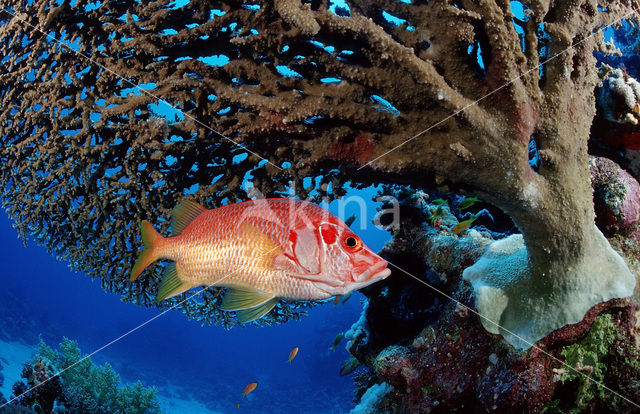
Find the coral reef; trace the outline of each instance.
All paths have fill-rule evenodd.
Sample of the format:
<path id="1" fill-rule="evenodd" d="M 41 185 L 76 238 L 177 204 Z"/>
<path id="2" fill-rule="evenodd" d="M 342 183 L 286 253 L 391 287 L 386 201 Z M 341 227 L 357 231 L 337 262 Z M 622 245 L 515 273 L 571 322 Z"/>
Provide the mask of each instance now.
<path id="1" fill-rule="evenodd" d="M 368 414 L 376 412 L 384 412 L 386 407 L 384 406 L 386 405 L 384 400 L 387 395 L 392 389 L 389 385 L 385 383 L 377 384 L 370 387 L 363 395 L 359 404 L 350 411 L 350 414 Z"/>
<path id="2" fill-rule="evenodd" d="M 640 84 L 637 80 L 630 76 L 622 69 L 613 69 L 604 65 L 603 71 L 606 73 L 602 82 L 602 86 L 598 88 L 597 98 L 598 104 L 602 111 L 603 116 L 606 120 L 620 124 L 626 124 L 637 125 L 640 119 Z M 634 149 L 640 149 L 640 139 L 636 136 L 631 137 L 629 134 L 623 134 L 619 137 L 611 137 L 611 139 L 621 139 L 620 145 Z"/>
<path id="3" fill-rule="evenodd" d="M 591 169 L 591 179 L 594 190 L 594 202 L 596 214 L 596 223 L 606 236 L 612 237 L 617 234 L 631 238 L 640 236 L 640 184 L 629 174 L 612 161 L 602 157 L 593 157 L 589 162 Z"/>
<path id="4" fill-rule="evenodd" d="M 597 111 L 591 130 L 590 153 L 603 155 L 612 159 L 631 172 L 635 178 L 640 179 L 640 101 L 640 84 L 637 79 L 640 75 L 638 53 L 639 52 L 637 39 L 638 27 L 628 22 L 623 22 L 622 26 L 614 32 L 615 43 L 611 44 L 611 50 L 599 59 L 603 62 L 600 68 L 601 85 L 596 89 Z"/>
<path id="5" fill-rule="evenodd" d="M 57 370 L 50 360 L 43 355 L 37 354 L 32 360 L 25 363 L 20 376 L 26 380 L 24 381 L 16 382 L 12 388 L 13 393 L 16 397 L 20 396 L 19 401 L 22 405 L 33 408 L 34 410 L 48 413 L 52 411 L 55 402 L 62 393 L 62 387 L 60 377 L 56 375 Z"/>
<path id="6" fill-rule="evenodd" d="M 118 413 L 147 414 L 160 412 L 155 388 L 146 388 L 139 382 L 121 385 L 119 377 L 107 362 L 104 366 L 95 366 L 90 358 L 85 358 L 74 341 L 64 338 L 59 351 L 53 349 L 41 342 L 35 356 L 25 364 L 21 375 L 24 381 L 16 382 L 13 387 L 14 397 L 20 405 L 42 412 L 49 413 L 55 407 L 56 412 L 89 413 L 97 414 Z M 42 385 L 37 385 L 45 381 Z"/>
<path id="7" fill-rule="evenodd" d="M 577 372 L 564 369 L 559 369 L 560 381 L 564 384 L 569 381 L 576 381 L 580 384 L 576 401 L 575 412 L 581 412 L 596 396 L 593 392 L 597 392 L 597 397 L 602 400 L 606 398 L 607 391 L 598 385 L 590 386 L 589 381 L 593 379 L 600 383 L 603 382 L 607 366 L 605 359 L 610 352 L 610 348 L 620 335 L 617 325 L 613 322 L 610 314 L 604 314 L 597 317 L 587 335 L 577 343 L 564 347 L 561 352 L 565 362 L 578 370 Z M 588 373 L 588 378 L 583 377 L 580 373 Z"/>
<path id="8" fill-rule="evenodd" d="M 132 285 L 125 282 L 138 245 L 137 223 L 144 219 L 163 220 L 166 232 L 170 210 L 186 195 L 210 207 L 246 197 L 240 185 L 247 176 L 264 195 L 279 194 L 290 182 L 303 198 L 314 188 L 303 186 L 305 178 L 321 176 L 320 196 L 340 197 L 346 179 L 361 185 L 377 182 L 400 182 L 420 187 L 436 186 L 444 190 L 464 189 L 507 212 L 522 233 L 529 265 L 525 274 L 543 305 L 577 279 L 565 269 L 585 267 L 585 258 L 604 264 L 615 258 L 610 249 L 599 250 L 589 183 L 586 145 L 594 112 L 594 88 L 599 80 L 593 52 L 604 48 L 599 29 L 631 14 L 637 0 L 554 2 L 548 0 L 513 2 L 460 1 L 400 2 L 354 0 L 332 12 L 331 2 L 287 0 L 268 2 L 195 0 L 178 7 L 166 0 L 154 2 L 16 1 L 8 2 L 0 17 L 1 79 L 0 166 L 5 205 L 22 235 L 29 234 L 75 267 L 100 278 L 105 289 L 120 292 L 125 300 L 152 306 L 158 278 L 151 277 Z M 219 291 L 207 290 L 201 299 L 178 305 L 190 317 L 230 326 L 237 323 L 219 311 Z M 283 303 L 268 323 L 300 317 L 299 304 Z M 620 284 L 629 287 L 633 280 L 624 265 L 611 269 Z M 556 312 L 554 325 L 535 328 L 541 332 L 576 320 Z M 604 289 L 599 299 L 631 294 L 630 289 Z M 531 312 L 540 321 L 549 305 L 504 312 Z M 539 149 L 540 163 L 534 170 L 529 161 L 531 142 Z M 578 283 L 574 296 L 590 296 Z M 525 14 L 516 16 L 511 5 L 523 6 Z M 167 115 L 166 101 L 180 109 Z M 515 268 L 512 282 L 523 277 Z"/>
<path id="9" fill-rule="evenodd" d="M 518 234 L 493 242 L 479 260 L 463 272 L 464 280 L 469 281 L 474 288 L 475 306 L 480 313 L 483 326 L 490 332 L 503 335 L 507 341 L 519 350 L 531 347 L 535 342 L 554 330 L 567 324 L 579 322 L 592 306 L 610 299 L 630 296 L 635 289 L 636 277 L 627 268 L 625 261 L 612 248 L 600 231 L 596 229 L 588 244 L 592 251 L 606 254 L 593 257 L 586 257 L 566 269 L 550 268 L 550 275 L 564 274 L 563 282 L 539 278 L 530 269 L 530 263 L 522 236 Z M 626 271 L 624 279 L 620 277 L 622 271 Z"/>
<path id="10" fill-rule="evenodd" d="M 416 267 L 427 269 L 413 274 L 455 300 L 451 301 L 432 289 L 413 289 L 415 296 L 430 304 L 435 296 L 444 299 L 435 311 L 435 317 L 422 320 L 392 337 L 380 335 L 379 321 L 401 326 L 407 314 L 417 314 L 422 308 L 413 301 L 399 314 L 385 305 L 389 299 L 387 285 L 404 276 L 397 271 L 386 281 L 365 291 L 368 298 L 360 320 L 354 324 L 347 350 L 367 368 L 369 377 L 362 373 L 358 376 L 369 380 L 356 382 L 359 396 L 374 384 L 386 383 L 393 387 L 380 402 L 385 406 L 376 412 L 412 413 L 485 412 L 567 413 L 598 412 L 639 412 L 640 408 L 631 402 L 640 403 L 640 365 L 638 347 L 640 343 L 639 298 L 609 300 L 590 308 L 582 320 L 553 331 L 538 342 L 535 347 L 521 353 L 483 326 L 484 321 L 474 311 L 475 300 L 471 286 L 462 276 L 464 269 L 480 259 L 497 234 L 482 228 L 472 228 L 464 235 L 451 234 L 449 226 L 436 228 L 421 222 L 422 216 L 413 214 L 414 221 L 397 233 L 381 252 L 386 259 L 396 255 L 402 257 L 409 246 Z M 607 160 L 592 158 L 596 206 L 608 202 L 611 209 L 619 212 L 638 183 L 616 165 Z M 621 215 L 617 225 L 602 228 L 615 240 L 622 235 L 624 241 L 637 227 L 637 220 L 625 221 Z M 441 206 L 424 204 L 425 211 L 433 211 Z M 463 219 L 454 207 L 451 220 Z M 439 282 L 429 278 L 429 274 L 440 274 Z M 632 264 L 634 259 L 621 249 L 625 258 Z M 615 187 L 621 197 L 610 195 Z M 502 241 L 516 236 L 501 235 Z"/>
<path id="11" fill-rule="evenodd" d="M 623 69 L 628 75 L 636 78 L 640 77 L 640 40 L 640 28 L 636 21 L 624 19 L 613 27 L 615 29 L 609 31 L 610 40 L 604 44 L 601 50 L 595 54 L 599 62 L 610 67 Z"/>

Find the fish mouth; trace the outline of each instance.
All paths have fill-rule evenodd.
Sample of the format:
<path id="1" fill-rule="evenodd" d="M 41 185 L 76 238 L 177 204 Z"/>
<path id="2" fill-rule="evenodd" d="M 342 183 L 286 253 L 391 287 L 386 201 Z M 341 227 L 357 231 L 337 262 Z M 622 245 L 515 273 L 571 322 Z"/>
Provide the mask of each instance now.
<path id="1" fill-rule="evenodd" d="M 379 280 L 383 279 L 387 277 L 391 274 L 391 270 L 387 268 L 387 261 L 381 260 L 372 266 L 370 265 L 366 265 L 366 269 L 362 272 L 354 274 L 354 278 L 353 278 L 355 282 L 367 282 L 372 283 Z M 359 266 L 360 269 L 365 266 Z"/>

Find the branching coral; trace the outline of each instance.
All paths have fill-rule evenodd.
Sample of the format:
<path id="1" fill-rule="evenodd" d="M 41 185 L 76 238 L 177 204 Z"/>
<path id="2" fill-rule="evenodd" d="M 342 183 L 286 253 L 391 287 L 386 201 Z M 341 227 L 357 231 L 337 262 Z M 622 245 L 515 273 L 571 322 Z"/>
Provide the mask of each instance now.
<path id="1" fill-rule="evenodd" d="M 70 412 L 87 413 L 125 413 L 148 414 L 160 412 L 155 388 L 144 387 L 139 381 L 133 384 L 120 385 L 120 378 L 107 362 L 103 367 L 94 365 L 90 359 L 84 357 L 74 341 L 65 338 L 60 345 L 60 352 L 51 348 L 42 342 L 33 359 L 25 364 L 22 375 L 26 382 L 17 382 L 13 387 L 15 395 L 20 395 L 57 372 L 61 372 L 43 385 L 36 388 L 20 398 L 20 403 L 30 407 L 39 407 L 46 412 L 51 412 L 54 403 L 61 404 Z"/>
<path id="2" fill-rule="evenodd" d="M 600 48 L 599 28 L 627 16 L 639 5 L 635 0 L 559 2 L 524 0 L 525 19 L 515 17 L 509 2 L 482 0 L 406 2 L 352 0 L 333 14 L 327 1 L 282 0 L 270 2 L 194 0 L 177 9 L 167 0 L 137 3 L 113 1 L 98 3 L 79 0 L 73 4 L 42 0 L 35 3 L 13 1 L 1 15 L 0 45 L 4 58 L 0 66 L 2 109 L 0 124 L 3 146 L 0 155 L 5 204 L 22 234 L 30 233 L 74 266 L 102 279 L 104 288 L 122 293 L 125 300 L 150 305 L 158 278 L 149 278 L 130 286 L 124 281 L 138 245 L 137 224 L 141 219 L 166 220 L 177 201 L 187 195 L 209 206 L 245 198 L 240 186 L 247 173 L 263 194 L 276 194 L 290 182 L 305 197 L 304 178 L 321 175 L 337 197 L 346 178 L 361 184 L 384 181 L 471 191 L 507 212 L 522 232 L 524 260 L 507 280 L 497 281 L 491 273 L 477 271 L 473 279 L 509 298 L 504 308 L 480 311 L 531 342 L 553 329 L 578 320 L 594 302 L 631 294 L 635 280 L 595 227 L 585 146 L 594 112 L 593 90 L 598 79 L 593 51 Z M 218 291 L 208 291 L 199 302 L 180 305 L 189 316 L 227 324 L 235 323 L 218 312 Z M 171 121 L 157 117 L 159 97 L 184 111 Z M 527 160 L 532 139 L 540 150 L 541 165 L 534 171 Z M 284 304 L 270 322 L 295 317 L 297 305 Z M 233 145 L 233 139 L 270 160 L 256 167 L 259 157 Z M 50 39 L 54 37 L 94 60 L 90 62 Z M 132 93 L 131 83 L 143 86 L 148 93 Z M 596 274 L 588 268 L 587 257 L 603 271 Z M 569 296 L 580 304 L 567 312 Z M 479 303 L 486 300 L 478 289 Z"/>
<path id="3" fill-rule="evenodd" d="M 15 397 L 18 397 L 19 403 L 25 406 L 47 413 L 51 412 L 57 399 L 61 396 L 62 390 L 60 377 L 56 375 L 56 368 L 49 359 L 42 355 L 36 355 L 32 360 L 25 363 L 20 376 L 26 381 L 20 381 L 15 383 L 12 388 Z M 27 392 L 33 388 L 33 392 Z"/>

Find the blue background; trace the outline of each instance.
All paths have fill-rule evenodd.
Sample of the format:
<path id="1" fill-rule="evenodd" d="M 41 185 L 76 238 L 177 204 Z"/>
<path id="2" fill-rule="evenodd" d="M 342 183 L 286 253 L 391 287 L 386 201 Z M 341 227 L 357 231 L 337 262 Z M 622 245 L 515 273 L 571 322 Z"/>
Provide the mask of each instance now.
<path id="1" fill-rule="evenodd" d="M 100 365 L 108 361 L 127 383 L 141 379 L 147 385 L 157 386 L 161 398 L 169 396 L 184 400 L 198 400 L 214 412 L 260 412 L 315 413 L 348 412 L 353 406 L 353 385 L 351 377 L 339 377 L 340 364 L 349 356 L 344 347 L 346 340 L 341 343 L 334 352 L 329 350 L 337 333 L 346 331 L 360 317 L 362 295 L 357 293 L 344 305 L 334 306 L 332 301 L 311 309 L 308 317 L 281 325 L 263 328 L 251 326 L 227 330 L 190 321 L 180 311 L 170 311 L 95 355 L 92 360 Z M 0 218 L 1 259 L 4 265 L 0 295 L 1 337 L 7 341 L 20 341 L 34 347 L 40 337 L 51 346 L 56 346 L 64 336 L 77 341 L 83 353 L 90 353 L 157 315 L 160 311 L 121 302 L 117 295 L 103 292 L 98 280 L 70 270 L 67 263 L 58 261 L 47 253 L 46 249 L 31 242 L 26 249 L 4 212 Z M 364 231 L 354 228 L 373 249 L 378 250 L 388 237 L 387 233 L 370 227 Z M 254 381 L 259 382 L 258 388 L 244 400 L 240 395 L 245 386 Z M 291 365 L 287 363 L 289 353 L 295 345 L 301 349 Z M 363 191 L 352 190 L 350 194 L 363 194 L 366 199 L 370 199 L 374 189 Z M 375 213 L 374 205 L 368 201 L 368 223 Z M 177 408 L 163 401 L 163 407 L 169 412 L 177 412 Z M 347 206 L 347 217 L 356 210 L 354 203 Z M 330 210 L 337 212 L 337 205 L 332 203 Z M 240 410 L 234 407 L 240 401 Z"/>

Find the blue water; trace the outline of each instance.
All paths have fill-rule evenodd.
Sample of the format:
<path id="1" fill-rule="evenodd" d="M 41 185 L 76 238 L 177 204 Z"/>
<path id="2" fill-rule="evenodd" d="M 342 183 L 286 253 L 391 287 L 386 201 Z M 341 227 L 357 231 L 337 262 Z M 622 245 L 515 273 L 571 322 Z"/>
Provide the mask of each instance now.
<path id="1" fill-rule="evenodd" d="M 179 311 L 171 311 L 110 345 L 91 359 L 99 365 L 109 361 L 124 382 L 140 380 L 147 386 L 156 385 L 161 402 L 166 397 L 198 401 L 213 412 L 290 413 L 329 413 L 348 412 L 353 406 L 353 385 L 351 377 L 339 377 L 340 364 L 349 356 L 341 342 L 334 353 L 328 349 L 337 333 L 348 329 L 359 317 L 362 295 L 357 293 L 344 305 L 334 306 L 332 302 L 310 309 L 308 317 L 278 326 L 235 328 L 228 331 L 218 326 L 204 326 L 189 320 Z M 0 218 L 1 257 L 3 265 L 3 284 L 0 293 L 1 338 L 5 341 L 20 341 L 34 347 L 40 337 L 54 348 L 65 336 L 76 341 L 83 353 L 90 353 L 161 313 L 156 309 L 149 309 L 121 302 L 117 295 L 103 292 L 98 281 L 83 274 L 72 272 L 66 263 L 58 261 L 47 253 L 46 249 L 32 242 L 25 248 L 4 212 Z M 360 232 L 374 249 L 380 248 L 385 238 L 383 231 L 371 230 Z M 258 388 L 246 398 L 241 398 L 241 393 L 247 383 L 258 381 Z M 287 363 L 289 353 L 295 345 L 301 349 L 291 365 Z M 182 412 L 164 402 L 164 412 Z"/>

